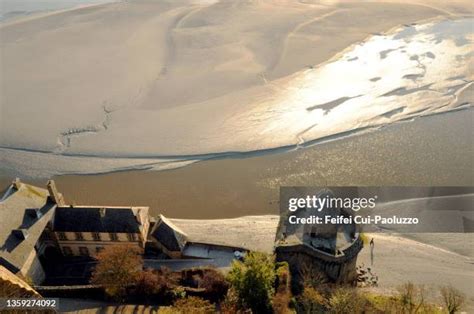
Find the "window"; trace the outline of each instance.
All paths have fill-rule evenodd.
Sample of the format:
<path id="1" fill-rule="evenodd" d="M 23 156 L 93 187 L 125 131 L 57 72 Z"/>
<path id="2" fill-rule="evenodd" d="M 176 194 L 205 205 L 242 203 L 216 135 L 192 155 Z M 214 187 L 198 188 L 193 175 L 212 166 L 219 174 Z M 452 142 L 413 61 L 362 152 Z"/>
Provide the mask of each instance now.
<path id="1" fill-rule="evenodd" d="M 75 232 L 76 236 L 76 240 L 81 241 L 85 240 L 84 239 L 83 235 L 82 237 L 82 232 Z"/>
<path id="2" fill-rule="evenodd" d="M 59 240 L 64 241 L 68 240 L 67 239 L 66 234 L 63 232 L 58 232 L 57 235 L 59 239 Z"/>
<path id="3" fill-rule="evenodd" d="M 81 256 L 89 256 L 89 251 L 87 247 L 79 247 L 79 252 Z"/>
<path id="4" fill-rule="evenodd" d="M 111 241 L 118 241 L 118 238 L 116 233 L 110 233 L 110 237 Z"/>
<path id="5" fill-rule="evenodd" d="M 133 233 L 128 233 L 127 236 L 129 241 L 136 241 L 136 235 Z"/>
<path id="6" fill-rule="evenodd" d="M 72 250 L 70 247 L 66 246 L 64 247 L 63 248 L 63 254 L 66 256 L 71 256 L 73 255 Z"/>
<path id="7" fill-rule="evenodd" d="M 94 232 L 93 231 L 92 236 L 95 241 L 101 241 L 100 233 L 96 232 Z"/>
<path id="8" fill-rule="evenodd" d="M 96 247 L 96 253 L 100 253 L 104 248 L 105 247 Z"/>

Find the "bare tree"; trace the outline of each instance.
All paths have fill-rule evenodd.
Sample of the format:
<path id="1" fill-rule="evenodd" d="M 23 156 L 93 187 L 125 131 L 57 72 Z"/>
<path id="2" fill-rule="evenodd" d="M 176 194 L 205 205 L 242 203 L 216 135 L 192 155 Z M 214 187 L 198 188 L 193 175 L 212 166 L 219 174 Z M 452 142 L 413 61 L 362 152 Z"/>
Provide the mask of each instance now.
<path id="1" fill-rule="evenodd" d="M 459 312 L 465 301 L 465 297 L 460 291 L 455 288 L 451 286 L 445 286 L 440 288 L 440 292 L 445 306 L 449 313 L 452 314 Z"/>

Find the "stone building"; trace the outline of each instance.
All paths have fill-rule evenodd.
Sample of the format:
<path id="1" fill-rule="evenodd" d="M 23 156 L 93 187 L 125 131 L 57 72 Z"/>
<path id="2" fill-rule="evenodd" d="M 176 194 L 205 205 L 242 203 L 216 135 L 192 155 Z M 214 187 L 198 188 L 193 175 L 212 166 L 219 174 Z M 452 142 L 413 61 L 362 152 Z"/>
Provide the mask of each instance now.
<path id="1" fill-rule="evenodd" d="M 148 207 L 107 207 L 69 206 L 65 204 L 62 194 L 57 191 L 54 181 L 48 181 L 47 190 L 23 183 L 16 179 L 6 190 L 0 199 L 0 265 L 20 277 L 26 278 L 36 285 L 41 284 L 45 278 L 45 269 L 40 261 L 60 258 L 58 252 L 65 256 L 83 256 L 92 257 L 103 248 L 108 245 L 135 245 L 144 250 L 150 226 Z"/>
<path id="2" fill-rule="evenodd" d="M 52 217 L 57 204 L 52 201 L 47 190 L 35 187 L 16 180 L 6 189 L 0 199 L 0 265 L 4 267 L 17 276 L 22 277 L 35 284 L 41 283 L 45 278 L 45 273 L 38 257 L 44 252 L 46 246 L 41 240 L 45 228 Z"/>
<path id="3" fill-rule="evenodd" d="M 64 256 L 94 256 L 107 245 L 134 245 L 144 250 L 149 227 L 148 207 L 100 207 L 78 206 L 58 206 L 56 210 L 50 226 L 59 247 Z"/>
<path id="4" fill-rule="evenodd" d="M 318 280 L 339 283 L 353 283 L 356 279 L 356 266 L 357 256 L 364 245 L 354 224 L 325 224 L 321 225 L 315 224 L 290 224 L 287 216 L 283 216 L 280 220 L 276 236 L 275 251 L 277 261 L 288 261 L 294 280 L 297 284 L 302 284 L 306 277 L 317 276 Z M 302 208 L 291 214 L 300 218 L 332 216 L 349 215 L 344 209 L 324 208 L 319 210 Z M 331 191 L 324 191 L 318 196 L 322 198 L 334 196 Z"/>
<path id="5" fill-rule="evenodd" d="M 148 247 L 156 252 L 169 259 L 173 259 L 180 264 L 195 267 L 206 265 L 213 265 L 217 267 L 228 267 L 234 259 L 242 257 L 248 249 L 235 245 L 235 241 L 231 239 L 226 241 L 226 237 L 218 236 L 226 233 L 225 225 L 218 228 L 211 227 L 212 231 L 207 230 L 203 223 L 197 232 L 189 220 L 169 219 L 160 214 L 150 233 L 149 238 Z M 207 236 L 202 237 L 202 234 L 207 234 Z M 181 263 L 186 261 L 186 264 Z"/>

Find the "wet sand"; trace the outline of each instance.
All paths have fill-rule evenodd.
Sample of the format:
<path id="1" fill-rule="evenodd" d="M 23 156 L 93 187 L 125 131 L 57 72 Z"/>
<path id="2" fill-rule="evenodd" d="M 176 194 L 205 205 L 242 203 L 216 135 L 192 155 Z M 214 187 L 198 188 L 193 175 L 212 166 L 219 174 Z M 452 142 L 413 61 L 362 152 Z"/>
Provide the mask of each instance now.
<path id="1" fill-rule="evenodd" d="M 161 1 L 136 0 L 64 11 L 0 24 L 1 73 L 2 83 L 0 138 L 0 156 L 3 167 L 22 177 L 48 177 L 61 174 L 94 174 L 120 170 L 170 167 L 182 162 L 236 152 L 258 152 L 304 145 L 321 138 L 387 124 L 421 114 L 459 108 L 447 103 L 454 101 L 460 91 L 472 83 L 467 67 L 471 61 L 466 30 L 474 9 L 464 0 L 447 4 L 434 0 L 405 1 L 401 3 L 347 1 L 205 1 L 201 0 Z"/>
<path id="2" fill-rule="evenodd" d="M 474 131 L 472 127 L 474 120 L 474 110 L 469 109 L 418 119 L 413 122 L 400 123 L 381 130 L 282 154 L 265 155 L 251 158 L 211 160 L 201 162 L 177 169 L 164 171 L 129 171 L 98 175 L 59 176 L 54 178 L 68 202 L 76 204 L 123 205 L 150 205 L 152 215 L 163 214 L 168 217 L 201 219 L 237 217 L 247 215 L 276 214 L 278 210 L 279 186 L 290 185 L 399 185 L 403 186 L 418 185 L 474 185 Z M 3 176 L 2 185 L 6 185 L 12 178 Z M 32 183 L 45 184 L 44 179 Z"/>
<path id="3" fill-rule="evenodd" d="M 371 264 L 370 249 L 367 245 L 358 256 L 358 264 L 370 267 L 378 277 L 379 286 L 373 290 L 380 293 L 394 293 L 398 287 L 409 281 L 427 287 L 427 297 L 430 301 L 439 303 L 441 299 L 439 295 L 438 287 L 445 285 L 451 285 L 463 292 L 466 296 L 466 303 L 463 310 L 470 314 L 474 309 L 474 292 L 472 288 L 474 277 L 474 268 L 472 256 L 461 255 L 430 245 L 395 235 L 377 234 L 368 234 L 368 238 L 374 238 L 373 266 Z M 467 244 L 473 241 L 473 234 L 458 235 L 458 239 Z M 446 235 L 434 235 L 439 239 L 443 240 Z"/>

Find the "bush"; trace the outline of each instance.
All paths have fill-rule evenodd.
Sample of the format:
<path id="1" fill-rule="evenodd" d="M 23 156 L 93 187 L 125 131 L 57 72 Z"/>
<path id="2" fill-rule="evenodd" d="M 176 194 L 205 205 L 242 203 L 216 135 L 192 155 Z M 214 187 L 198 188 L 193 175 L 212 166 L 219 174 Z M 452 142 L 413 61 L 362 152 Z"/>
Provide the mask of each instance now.
<path id="1" fill-rule="evenodd" d="M 276 292 L 273 298 L 272 305 L 274 313 L 291 313 L 290 304 L 292 299 L 292 295 L 290 285 L 291 281 L 291 277 L 289 268 L 288 263 L 284 262 L 282 263 L 277 263 L 277 267 L 276 271 L 277 277 L 277 285 Z"/>
<path id="2" fill-rule="evenodd" d="M 275 265 L 273 256 L 258 252 L 249 252 L 245 257 L 243 262 L 237 261 L 233 261 L 228 277 L 228 279 L 236 293 L 238 297 L 239 306 L 242 308 L 249 308 L 255 313 L 272 313 L 271 300 L 274 293 L 275 273 Z"/>
<path id="3" fill-rule="evenodd" d="M 164 307 L 159 309 L 158 314 L 200 314 L 215 313 L 215 308 L 209 301 L 196 297 L 193 296 L 177 300 L 172 307 Z"/>
<path id="4" fill-rule="evenodd" d="M 135 291 L 134 291 L 136 295 L 148 295 L 161 294 L 165 292 L 169 287 L 169 282 L 165 276 L 150 269 L 142 271 L 138 276 L 136 283 Z"/>
<path id="5" fill-rule="evenodd" d="M 318 268 L 313 265 L 307 264 L 306 263 L 302 265 L 301 266 L 299 270 L 299 276 L 300 276 L 303 287 L 305 287 L 309 286 L 315 288 L 319 288 L 328 284 L 329 281 L 326 275 Z"/>
<path id="6" fill-rule="evenodd" d="M 312 286 L 308 286 L 304 288 L 303 292 L 297 299 L 296 305 L 298 313 L 326 313 L 327 302 L 326 298 Z"/>
<path id="7" fill-rule="evenodd" d="M 328 303 L 330 312 L 335 314 L 356 313 L 364 313 L 367 302 L 365 298 L 358 294 L 354 288 L 337 288 L 333 293 L 330 298 Z"/>
<path id="8" fill-rule="evenodd" d="M 445 286 L 441 288 L 440 287 L 440 291 L 444 305 L 449 314 L 453 314 L 459 312 L 465 301 L 465 297 L 460 291 L 455 288 L 451 286 Z"/>
<path id="9" fill-rule="evenodd" d="M 222 314 L 230 314 L 241 313 L 245 313 L 243 310 L 242 312 L 240 307 L 239 309 L 239 302 L 238 297 L 234 289 L 230 288 L 227 292 L 227 294 L 223 301 L 220 304 L 220 310 Z"/>
<path id="10" fill-rule="evenodd" d="M 210 299 L 214 301 L 217 301 L 223 298 L 226 294 L 229 288 L 229 284 L 226 280 L 224 275 L 219 271 L 215 269 L 207 269 L 204 273 L 199 283 L 199 288 L 205 289 L 207 294 L 208 294 Z"/>

